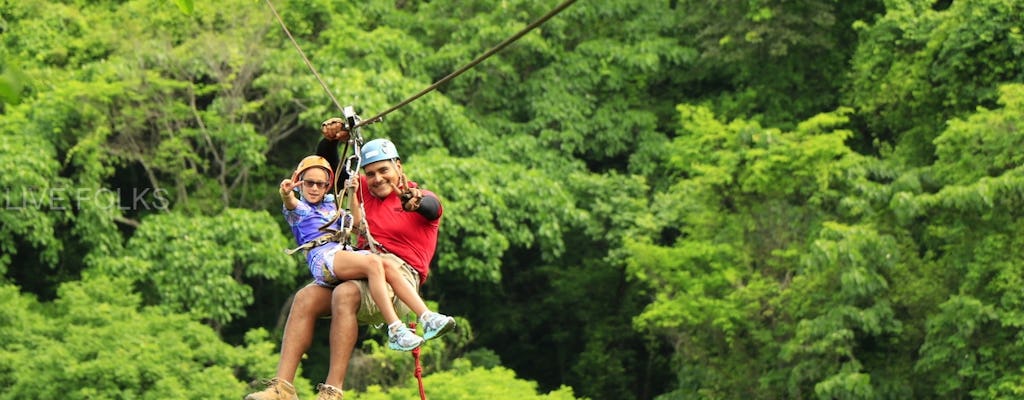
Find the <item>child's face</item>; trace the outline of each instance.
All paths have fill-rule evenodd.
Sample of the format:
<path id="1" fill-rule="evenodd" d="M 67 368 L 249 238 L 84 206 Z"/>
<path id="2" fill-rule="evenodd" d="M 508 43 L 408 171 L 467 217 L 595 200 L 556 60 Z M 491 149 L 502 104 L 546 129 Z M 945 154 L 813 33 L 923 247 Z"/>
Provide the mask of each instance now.
<path id="1" fill-rule="evenodd" d="M 316 203 L 321 201 L 326 194 L 329 188 L 329 176 L 326 171 L 320 168 L 313 168 L 306 171 L 302 176 L 302 193 L 304 198 L 311 203 Z"/>

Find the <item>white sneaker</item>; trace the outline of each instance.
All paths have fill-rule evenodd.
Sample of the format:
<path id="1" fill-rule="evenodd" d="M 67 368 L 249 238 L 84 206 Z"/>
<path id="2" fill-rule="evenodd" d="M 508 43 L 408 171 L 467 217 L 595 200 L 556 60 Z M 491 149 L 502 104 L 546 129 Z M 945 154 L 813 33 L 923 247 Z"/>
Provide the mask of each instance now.
<path id="1" fill-rule="evenodd" d="M 389 349 L 401 351 L 410 351 L 417 348 L 423 344 L 425 340 L 416 334 L 406 326 L 399 324 L 393 329 L 389 327 L 388 332 Z"/>
<path id="2" fill-rule="evenodd" d="M 434 312 L 427 312 L 420 320 L 424 333 L 423 338 L 426 340 L 432 339 L 441 335 L 449 331 L 455 327 L 456 323 L 453 317 Z"/>

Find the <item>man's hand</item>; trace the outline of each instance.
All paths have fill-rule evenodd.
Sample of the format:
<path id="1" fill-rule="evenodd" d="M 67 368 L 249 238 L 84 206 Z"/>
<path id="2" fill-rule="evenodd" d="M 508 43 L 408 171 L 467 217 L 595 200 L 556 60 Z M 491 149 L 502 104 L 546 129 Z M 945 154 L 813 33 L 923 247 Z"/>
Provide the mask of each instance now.
<path id="1" fill-rule="evenodd" d="M 327 120 L 322 123 L 321 128 L 323 136 L 328 140 L 341 141 L 348 141 L 350 137 L 350 133 L 345 128 L 345 120 L 341 118 L 335 117 Z"/>
<path id="2" fill-rule="evenodd" d="M 347 189 L 353 189 L 354 191 L 358 191 L 359 185 L 359 180 L 360 182 L 359 176 L 355 176 L 348 178 L 344 183 L 344 187 Z"/>
<path id="3" fill-rule="evenodd" d="M 420 206 L 423 196 L 421 191 L 417 188 L 410 188 L 405 189 L 404 191 L 400 192 L 399 196 L 402 202 L 402 206 L 404 210 L 409 212 L 416 211 Z"/>
<path id="4" fill-rule="evenodd" d="M 393 189 L 399 196 L 404 210 L 410 212 L 415 211 L 419 208 L 423 197 L 422 192 L 420 189 L 413 187 L 409 187 L 407 183 L 407 178 L 402 174 L 399 185 L 391 184 Z"/>

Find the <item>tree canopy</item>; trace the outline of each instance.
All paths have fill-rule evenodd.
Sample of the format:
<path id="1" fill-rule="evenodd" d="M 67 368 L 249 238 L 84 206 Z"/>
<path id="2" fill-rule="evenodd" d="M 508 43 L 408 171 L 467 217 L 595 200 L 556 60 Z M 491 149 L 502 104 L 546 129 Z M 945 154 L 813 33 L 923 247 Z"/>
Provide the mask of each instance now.
<path id="1" fill-rule="evenodd" d="M 460 330 L 424 347 L 425 386 L 430 398 L 802 399 L 1011 398 L 1024 396 L 1024 235 L 1024 32 L 1024 3 L 1015 0 L 697 1 L 580 1 L 466 73 L 362 130 L 365 138 L 391 138 L 411 179 L 440 195 L 445 208 L 437 251 L 423 296 L 441 311 L 458 316 Z M 0 0 L 0 368 L 1 398 L 237 398 L 249 390 L 248 382 L 273 376 L 290 295 L 309 280 L 303 260 L 281 252 L 295 243 L 281 214 L 275 187 L 320 140 L 319 122 L 341 113 L 304 62 L 264 1 Z M 272 3 L 331 94 L 366 118 L 406 99 L 530 24 L 557 3 L 518 0 L 430 1 L 279 0 Z M 346 399 L 409 398 L 417 390 L 411 356 L 382 348 L 382 331 L 366 326 L 346 379 Z M 304 399 L 326 373 L 327 341 L 324 322 L 295 382 Z"/>

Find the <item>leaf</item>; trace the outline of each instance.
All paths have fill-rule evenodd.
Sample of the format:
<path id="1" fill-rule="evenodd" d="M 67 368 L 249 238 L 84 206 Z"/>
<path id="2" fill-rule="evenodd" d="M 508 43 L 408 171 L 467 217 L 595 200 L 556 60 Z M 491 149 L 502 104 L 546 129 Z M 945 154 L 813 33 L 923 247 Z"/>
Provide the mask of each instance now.
<path id="1" fill-rule="evenodd" d="M 173 0 L 178 7 L 181 12 L 187 15 L 192 15 L 194 11 L 194 0 Z"/>

